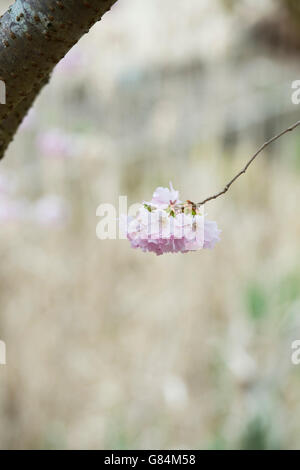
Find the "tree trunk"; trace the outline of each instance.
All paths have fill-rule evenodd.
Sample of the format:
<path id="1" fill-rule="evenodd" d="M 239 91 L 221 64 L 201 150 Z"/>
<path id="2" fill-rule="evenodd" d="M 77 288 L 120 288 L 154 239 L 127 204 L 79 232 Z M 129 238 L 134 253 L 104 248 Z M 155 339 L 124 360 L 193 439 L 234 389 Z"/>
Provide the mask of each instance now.
<path id="1" fill-rule="evenodd" d="M 0 104 L 0 159 L 2 158 L 20 123 L 42 88 L 48 81 L 54 67 L 65 55 L 70 49 L 90 28 L 97 21 L 109 10 L 116 0 L 17 0 L 0 19 L 0 78 L 6 84 L 6 104 Z"/>

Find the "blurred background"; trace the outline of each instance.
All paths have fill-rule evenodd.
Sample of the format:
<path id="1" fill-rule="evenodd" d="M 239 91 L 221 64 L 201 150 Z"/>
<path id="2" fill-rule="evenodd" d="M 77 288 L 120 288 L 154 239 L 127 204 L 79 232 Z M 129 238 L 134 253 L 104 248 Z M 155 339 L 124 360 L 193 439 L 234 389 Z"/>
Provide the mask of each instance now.
<path id="1" fill-rule="evenodd" d="M 119 195 L 128 195 L 128 204 L 150 199 L 154 189 L 172 182 L 182 198 L 199 201 L 221 189 L 264 141 L 300 118 L 300 105 L 291 104 L 292 82 L 300 78 L 300 3 L 292 0 L 122 0 L 77 44 L 55 70 L 50 84 L 44 89 L 0 165 L 0 339 L 7 343 L 7 366 L 0 366 L 0 448 L 36 449 L 175 449 L 294 449 L 300 447 L 300 367 L 291 363 L 291 342 L 300 338 L 300 223 L 298 202 L 300 198 L 300 130 L 284 137 L 265 152 L 225 196 L 206 205 L 207 218 L 218 221 L 223 237 L 215 249 L 184 255 L 157 256 L 132 250 L 126 240 L 99 241 L 96 236 L 97 205 L 108 202 L 117 205 Z M 0 14 L 12 2 L 0 0 Z"/>

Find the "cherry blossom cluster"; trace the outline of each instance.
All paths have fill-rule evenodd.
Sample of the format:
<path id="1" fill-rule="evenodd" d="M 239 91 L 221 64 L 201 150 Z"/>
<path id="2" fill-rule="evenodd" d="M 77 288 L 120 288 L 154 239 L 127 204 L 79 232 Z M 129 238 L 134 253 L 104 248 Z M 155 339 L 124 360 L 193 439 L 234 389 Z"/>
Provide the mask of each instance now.
<path id="1" fill-rule="evenodd" d="M 159 255 L 166 253 L 186 253 L 190 251 L 196 251 L 204 248 L 213 248 L 215 243 L 219 241 L 219 237 L 220 231 L 217 226 L 216 222 L 207 220 L 202 210 L 203 209 L 190 201 L 183 202 L 179 200 L 179 195 L 170 182 L 170 189 L 161 187 L 156 189 L 150 202 L 143 202 L 134 217 L 124 217 L 121 222 L 124 231 L 133 248 L 139 248 L 146 252 L 153 252 Z"/>

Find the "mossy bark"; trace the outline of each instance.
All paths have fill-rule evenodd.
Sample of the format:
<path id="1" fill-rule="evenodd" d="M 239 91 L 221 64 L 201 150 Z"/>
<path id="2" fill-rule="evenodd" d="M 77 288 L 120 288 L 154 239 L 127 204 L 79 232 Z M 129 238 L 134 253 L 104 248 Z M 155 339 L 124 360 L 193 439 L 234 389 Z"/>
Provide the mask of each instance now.
<path id="1" fill-rule="evenodd" d="M 110 8 L 117 0 L 17 0 L 0 19 L 0 79 L 4 81 L 6 86 L 6 104 L 0 104 L 0 158 L 2 158 L 20 123 L 43 86 L 47 83 L 54 67 L 65 55 L 70 49 Z"/>

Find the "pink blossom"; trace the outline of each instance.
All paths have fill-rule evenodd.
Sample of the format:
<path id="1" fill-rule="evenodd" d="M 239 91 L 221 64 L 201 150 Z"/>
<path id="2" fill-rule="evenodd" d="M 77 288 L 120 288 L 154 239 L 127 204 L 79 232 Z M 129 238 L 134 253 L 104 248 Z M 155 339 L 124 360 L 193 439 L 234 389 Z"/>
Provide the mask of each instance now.
<path id="1" fill-rule="evenodd" d="M 42 225 L 60 226 L 66 223 L 69 217 L 69 209 L 65 201 L 59 197 L 54 195 L 47 195 L 38 200 L 33 207 L 33 219 Z"/>
<path id="2" fill-rule="evenodd" d="M 121 227 L 131 244 L 132 248 L 139 248 L 143 251 L 155 252 L 158 255 L 165 253 L 186 253 L 190 251 L 195 251 L 205 248 L 213 248 L 216 242 L 219 241 L 219 230 L 216 223 L 211 221 L 207 221 L 198 207 L 188 201 L 183 205 L 179 199 L 178 191 L 175 191 L 170 182 L 170 189 L 166 188 L 157 188 L 150 203 L 145 203 L 141 205 L 134 217 L 129 217 L 123 216 L 120 220 Z"/>
<path id="3" fill-rule="evenodd" d="M 182 202 L 178 200 L 179 192 L 175 190 L 174 189 L 172 184 L 170 181 L 170 189 L 168 188 L 158 187 L 154 192 L 150 204 L 154 206 L 158 206 L 162 208 L 166 208 L 171 203 L 177 203 Z"/>
<path id="4" fill-rule="evenodd" d="M 7 197 L 1 197 L 0 204 L 0 223 L 17 222 L 25 220 L 28 214 L 28 209 L 29 207 L 27 202 L 22 200 L 17 200 L 11 199 Z"/>
<path id="5" fill-rule="evenodd" d="M 74 148 L 75 146 L 72 138 L 68 135 L 58 129 L 52 129 L 52 130 L 42 133 L 38 136 L 36 143 L 38 149 L 44 156 L 51 157 L 68 158 L 74 154 Z"/>
<path id="6" fill-rule="evenodd" d="M 220 242 L 220 236 L 221 230 L 219 230 L 216 222 L 214 221 L 205 220 L 204 229 L 204 248 L 212 249 L 219 240 Z"/>

